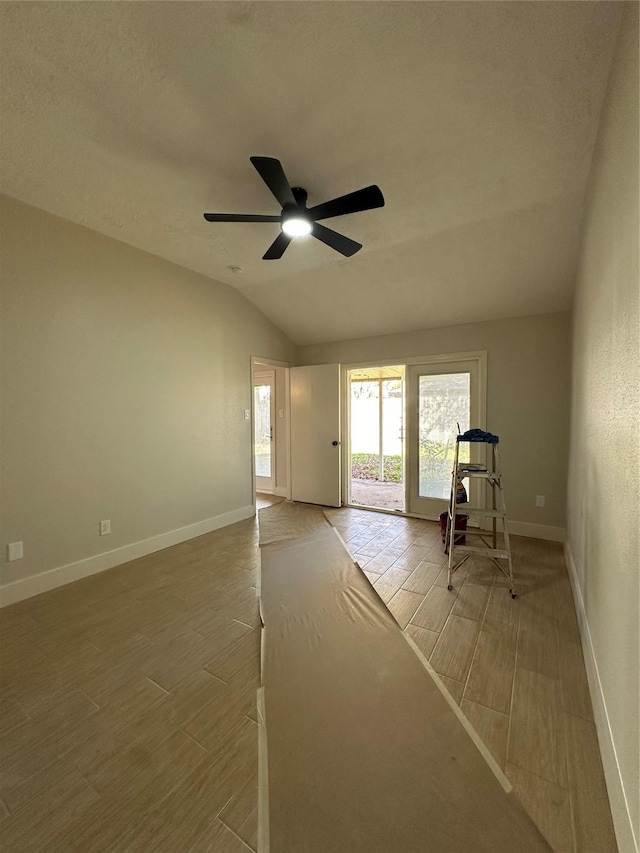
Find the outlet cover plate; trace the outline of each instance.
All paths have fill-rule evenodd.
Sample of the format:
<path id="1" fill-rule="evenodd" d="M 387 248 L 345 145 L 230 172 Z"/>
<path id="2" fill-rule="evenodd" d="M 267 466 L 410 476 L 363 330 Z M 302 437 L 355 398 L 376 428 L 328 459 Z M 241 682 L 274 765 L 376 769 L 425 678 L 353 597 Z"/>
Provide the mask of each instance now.
<path id="1" fill-rule="evenodd" d="M 12 561 L 22 559 L 24 555 L 23 552 L 23 542 L 19 542 L 9 543 L 7 547 L 7 551 L 8 561 Z"/>

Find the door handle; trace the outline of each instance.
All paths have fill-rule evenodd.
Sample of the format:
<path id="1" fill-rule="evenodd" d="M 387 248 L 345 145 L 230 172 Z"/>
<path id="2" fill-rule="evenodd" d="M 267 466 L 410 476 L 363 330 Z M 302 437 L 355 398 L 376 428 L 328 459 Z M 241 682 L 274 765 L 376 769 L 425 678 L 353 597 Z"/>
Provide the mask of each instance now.
<path id="1" fill-rule="evenodd" d="M 339 443 L 337 440 L 333 440 L 335 441 L 332 441 L 332 446 L 338 446 L 338 442 Z"/>

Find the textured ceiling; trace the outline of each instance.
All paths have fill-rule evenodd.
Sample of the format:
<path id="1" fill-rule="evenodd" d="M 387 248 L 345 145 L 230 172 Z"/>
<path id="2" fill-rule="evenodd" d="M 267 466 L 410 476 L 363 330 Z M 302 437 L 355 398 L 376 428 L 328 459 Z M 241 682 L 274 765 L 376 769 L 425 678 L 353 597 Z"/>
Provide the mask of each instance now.
<path id="1" fill-rule="evenodd" d="M 310 343 L 565 309 L 570 306 L 584 192 L 620 14 L 618 2 L 343 2 L 180 2 L 2 3 L 0 8 L 1 138 L 0 185 L 3 192 L 238 288 L 297 343 Z M 347 260 L 311 237 L 293 243 L 281 261 L 261 261 L 279 226 L 271 224 L 207 224 L 202 211 L 279 213 L 278 206 L 250 164 L 250 154 L 281 158 L 290 181 L 309 190 L 309 206 L 375 182 L 384 190 L 386 208 L 331 220 L 328 224 L 365 245 L 359 254 Z"/>

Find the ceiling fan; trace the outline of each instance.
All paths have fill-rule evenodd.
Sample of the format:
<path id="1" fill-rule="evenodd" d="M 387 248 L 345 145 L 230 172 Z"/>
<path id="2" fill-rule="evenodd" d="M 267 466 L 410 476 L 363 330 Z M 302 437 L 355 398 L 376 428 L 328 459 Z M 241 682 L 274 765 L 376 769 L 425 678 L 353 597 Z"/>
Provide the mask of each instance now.
<path id="1" fill-rule="evenodd" d="M 372 185 L 310 208 L 306 207 L 307 191 L 299 187 L 291 187 L 279 160 L 268 157 L 252 156 L 250 160 L 282 208 L 280 215 L 205 213 L 203 218 L 210 222 L 279 222 L 281 227 L 281 232 L 263 256 L 264 260 L 280 259 L 293 238 L 310 234 L 345 256 L 350 257 L 362 248 L 361 244 L 320 224 L 318 220 L 326 219 L 385 206 L 384 198 L 378 186 Z"/>

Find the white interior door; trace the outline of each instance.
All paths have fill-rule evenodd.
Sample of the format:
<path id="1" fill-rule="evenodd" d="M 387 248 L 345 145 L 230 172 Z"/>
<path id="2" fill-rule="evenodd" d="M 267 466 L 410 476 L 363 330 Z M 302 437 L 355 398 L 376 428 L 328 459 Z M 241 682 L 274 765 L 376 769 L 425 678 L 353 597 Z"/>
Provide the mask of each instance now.
<path id="1" fill-rule="evenodd" d="M 461 432 L 474 427 L 484 428 L 481 418 L 481 384 L 479 380 L 479 363 L 475 361 L 416 365 L 409 366 L 407 377 L 408 429 L 408 504 L 410 513 L 436 518 L 446 510 L 450 492 L 455 443 L 459 425 Z M 482 452 L 483 444 L 461 444 L 461 460 L 466 461 L 483 461 L 475 456 Z M 481 495 L 468 492 L 477 487 L 477 480 L 470 486 L 468 479 L 464 484 L 471 503 L 480 506 Z M 472 460 L 465 460 L 464 454 L 470 451 L 474 455 Z"/>
<path id="2" fill-rule="evenodd" d="M 255 371 L 253 380 L 254 402 L 254 451 L 256 492 L 273 493 L 275 480 L 275 445 L 274 441 L 275 403 L 275 372 L 271 371 Z"/>
<path id="3" fill-rule="evenodd" d="M 336 364 L 290 368 L 291 452 L 291 488 L 292 500 L 336 507 L 341 506 L 340 449 L 340 366 Z"/>

